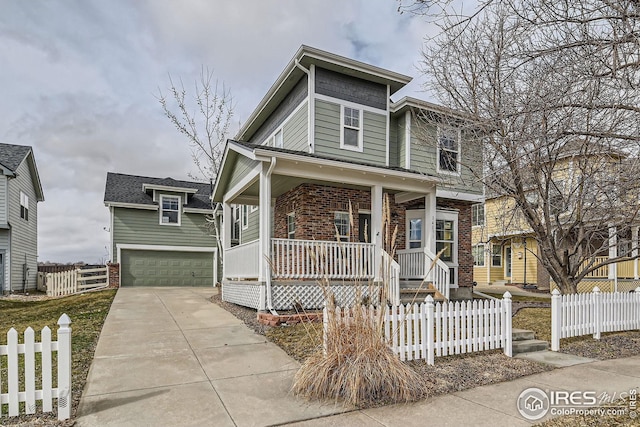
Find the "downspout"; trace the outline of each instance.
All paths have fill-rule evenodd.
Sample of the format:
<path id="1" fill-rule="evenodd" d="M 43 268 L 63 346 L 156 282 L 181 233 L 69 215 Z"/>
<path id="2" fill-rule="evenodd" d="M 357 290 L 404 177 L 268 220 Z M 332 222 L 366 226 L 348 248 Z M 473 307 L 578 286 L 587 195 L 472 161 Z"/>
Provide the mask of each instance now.
<path id="1" fill-rule="evenodd" d="M 266 302 L 267 308 L 272 314 L 277 315 L 277 312 L 273 308 L 272 298 L 271 281 L 272 272 L 270 270 L 266 276 Z M 271 156 L 271 162 L 266 174 L 267 178 L 270 178 L 274 169 L 276 165 L 276 158 Z M 271 200 L 269 200 L 269 214 L 268 223 L 271 224 Z M 271 254 L 269 251 L 269 260 L 271 260 Z M 269 248 L 271 248 L 271 243 L 269 243 Z M 271 236 L 269 236 L 269 240 L 271 240 Z M 270 226 L 270 231 L 273 231 Z M 269 185 L 271 185 L 270 180 L 269 181 Z"/>

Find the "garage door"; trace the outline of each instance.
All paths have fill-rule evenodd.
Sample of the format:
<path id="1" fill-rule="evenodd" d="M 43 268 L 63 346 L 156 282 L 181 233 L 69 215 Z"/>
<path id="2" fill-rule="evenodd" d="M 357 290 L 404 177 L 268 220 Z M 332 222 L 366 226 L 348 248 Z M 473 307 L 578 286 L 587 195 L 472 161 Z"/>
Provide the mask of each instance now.
<path id="1" fill-rule="evenodd" d="M 141 250 L 121 250 L 121 286 L 212 286 L 214 278 L 214 257 L 212 252 L 188 252 Z"/>

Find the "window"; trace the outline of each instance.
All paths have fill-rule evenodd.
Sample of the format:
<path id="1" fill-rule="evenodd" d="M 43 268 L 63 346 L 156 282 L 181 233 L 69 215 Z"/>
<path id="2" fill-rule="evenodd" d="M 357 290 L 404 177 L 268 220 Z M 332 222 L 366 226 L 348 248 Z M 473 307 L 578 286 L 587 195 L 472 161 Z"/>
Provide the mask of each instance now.
<path id="1" fill-rule="evenodd" d="M 474 261 L 474 266 L 478 266 L 481 267 L 485 266 L 484 248 L 484 244 L 479 244 L 472 247 L 472 253 Z"/>
<path id="2" fill-rule="evenodd" d="M 350 231 L 350 223 L 349 214 L 345 212 L 335 212 L 334 221 L 335 227 L 337 232 L 337 236 L 340 241 L 349 241 Z"/>
<path id="3" fill-rule="evenodd" d="M 231 240 L 233 241 L 239 241 L 240 235 L 240 206 L 235 204 L 232 208 L 232 217 Z"/>
<path id="4" fill-rule="evenodd" d="M 480 204 L 476 204 L 472 205 L 472 226 L 481 226 L 485 225 L 484 204 L 478 203 Z"/>
<path id="5" fill-rule="evenodd" d="M 274 147 L 279 148 L 283 148 L 283 133 L 282 129 L 281 129 L 277 131 L 274 137 Z"/>
<path id="6" fill-rule="evenodd" d="M 252 213 L 258 210 L 258 206 L 256 205 L 252 205 L 250 209 L 251 214 Z"/>
<path id="7" fill-rule="evenodd" d="M 358 151 L 362 151 L 361 110 L 344 106 L 343 105 L 342 114 L 342 125 L 341 144 L 341 148 Z"/>
<path id="8" fill-rule="evenodd" d="M 28 221 L 29 200 L 28 196 L 24 193 L 20 191 L 20 217 Z"/>
<path id="9" fill-rule="evenodd" d="M 564 197 L 564 181 L 556 181 L 550 183 L 549 190 L 549 202 L 548 200 L 550 214 L 556 216 L 561 214 L 567 210 Z"/>
<path id="10" fill-rule="evenodd" d="M 502 246 L 500 245 L 493 245 L 492 248 L 492 266 L 495 267 L 501 267 L 502 265 Z"/>
<path id="11" fill-rule="evenodd" d="M 160 216 L 161 220 L 160 223 L 164 225 L 180 225 L 180 197 L 161 196 L 161 203 Z"/>
<path id="12" fill-rule="evenodd" d="M 248 228 L 248 222 L 249 206 L 247 205 L 242 205 L 242 229 L 244 230 Z"/>
<path id="13" fill-rule="evenodd" d="M 288 239 L 295 239 L 295 230 L 296 226 L 295 221 L 295 213 L 289 213 L 287 216 L 287 233 Z"/>
<path id="14" fill-rule="evenodd" d="M 409 219 L 409 248 L 420 248 L 422 245 L 422 219 L 418 218 Z"/>
<path id="15" fill-rule="evenodd" d="M 438 145 L 438 172 L 459 173 L 459 130 L 454 128 L 439 128 Z"/>
<path id="16" fill-rule="evenodd" d="M 441 260 L 447 262 L 453 262 L 454 247 L 455 239 L 454 220 L 436 220 L 436 251 L 438 252 L 443 251 L 440 257 Z"/>

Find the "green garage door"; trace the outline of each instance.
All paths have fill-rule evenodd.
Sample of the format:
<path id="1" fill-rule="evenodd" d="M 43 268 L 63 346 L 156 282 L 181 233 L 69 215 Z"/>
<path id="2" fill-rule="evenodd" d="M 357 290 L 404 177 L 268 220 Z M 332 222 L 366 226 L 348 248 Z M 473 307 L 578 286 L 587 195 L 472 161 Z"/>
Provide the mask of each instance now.
<path id="1" fill-rule="evenodd" d="M 121 250 L 121 286 L 213 286 L 214 257 L 212 252 L 199 252 L 155 251 L 143 250 Z"/>

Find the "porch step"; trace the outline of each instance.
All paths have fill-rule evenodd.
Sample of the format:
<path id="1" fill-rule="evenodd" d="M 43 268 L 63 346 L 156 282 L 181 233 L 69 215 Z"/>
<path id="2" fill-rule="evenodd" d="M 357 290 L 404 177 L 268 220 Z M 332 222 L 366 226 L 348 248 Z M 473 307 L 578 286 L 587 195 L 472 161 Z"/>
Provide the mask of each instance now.
<path id="1" fill-rule="evenodd" d="M 519 329 L 515 328 L 513 329 L 512 330 L 512 341 L 514 342 L 518 341 L 533 340 L 535 339 L 535 334 L 533 331 L 529 330 Z"/>
<path id="2" fill-rule="evenodd" d="M 512 341 L 512 352 L 515 356 L 515 354 L 535 352 L 547 350 L 548 346 L 548 342 L 540 340 L 532 339 L 526 339 L 528 340 Z"/>
<path id="3" fill-rule="evenodd" d="M 446 298 L 439 292 L 430 283 L 427 287 L 421 287 L 410 288 L 408 287 L 400 288 L 400 300 L 402 304 L 406 304 L 414 302 L 419 304 L 423 302 L 428 295 L 431 295 L 435 302 L 446 302 Z"/>

